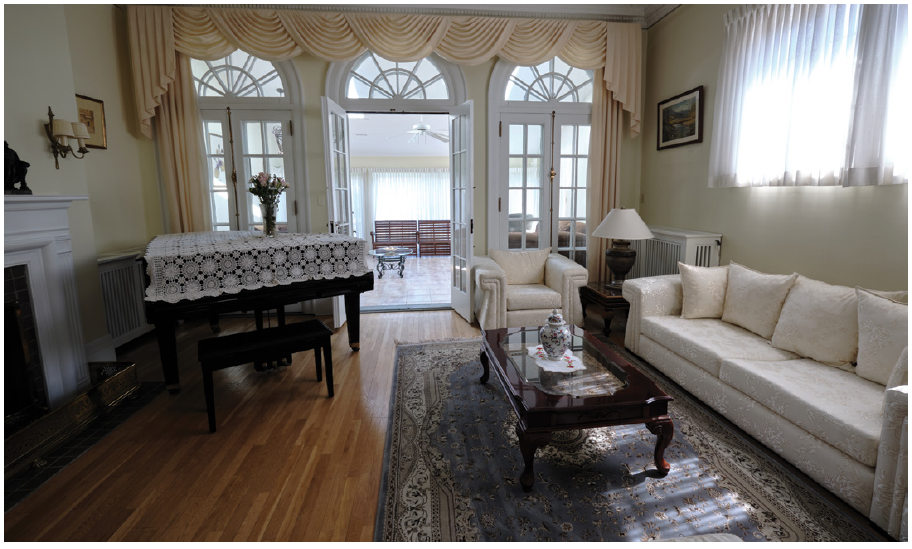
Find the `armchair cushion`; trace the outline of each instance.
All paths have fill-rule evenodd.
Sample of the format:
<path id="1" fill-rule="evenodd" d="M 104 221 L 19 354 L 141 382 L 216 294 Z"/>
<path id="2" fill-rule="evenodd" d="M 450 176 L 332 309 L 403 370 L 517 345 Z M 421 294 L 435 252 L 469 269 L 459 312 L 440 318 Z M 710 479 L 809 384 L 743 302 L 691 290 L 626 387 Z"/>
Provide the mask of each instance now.
<path id="1" fill-rule="evenodd" d="M 499 250 L 490 250 L 491 257 L 506 273 L 508 285 L 535 284 L 543 284 L 545 269 L 545 263 L 550 253 L 550 249 L 542 250 L 525 250 L 521 251 Z"/>
<path id="2" fill-rule="evenodd" d="M 545 285 L 539 284 L 533 284 L 531 285 L 508 285 L 506 291 L 506 303 L 508 311 L 538 309 L 561 309 L 561 294 Z"/>

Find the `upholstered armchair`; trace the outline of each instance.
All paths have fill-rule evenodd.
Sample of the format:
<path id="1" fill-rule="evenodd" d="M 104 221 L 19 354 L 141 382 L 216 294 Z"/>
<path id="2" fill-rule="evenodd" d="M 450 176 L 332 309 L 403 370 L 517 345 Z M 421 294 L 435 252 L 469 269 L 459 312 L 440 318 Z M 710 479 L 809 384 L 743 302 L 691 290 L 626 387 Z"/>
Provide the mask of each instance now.
<path id="1" fill-rule="evenodd" d="M 490 256 L 476 256 L 474 260 L 473 275 L 475 286 L 475 314 L 481 329 L 488 329 L 542 325 L 552 310 L 557 309 L 561 311 L 566 322 L 578 325 L 582 324 L 582 308 L 578 289 L 588 283 L 588 272 L 586 268 L 559 254 L 551 254 L 549 250 L 509 251 L 490 250 Z"/>

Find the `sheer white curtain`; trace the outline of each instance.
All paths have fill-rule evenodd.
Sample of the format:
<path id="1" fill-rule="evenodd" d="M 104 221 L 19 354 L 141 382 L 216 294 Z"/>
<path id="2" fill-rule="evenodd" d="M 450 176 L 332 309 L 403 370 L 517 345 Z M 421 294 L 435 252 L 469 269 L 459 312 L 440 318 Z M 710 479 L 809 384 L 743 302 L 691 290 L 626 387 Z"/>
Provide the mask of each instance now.
<path id="1" fill-rule="evenodd" d="M 910 109 L 901 103 L 900 94 L 908 93 L 909 74 L 907 49 L 908 5 L 764 5 L 739 7 L 725 15 L 726 37 L 719 73 L 710 161 L 709 180 L 710 187 L 821 185 L 870 185 L 908 183 L 908 153 L 912 148 Z"/>
<path id="2" fill-rule="evenodd" d="M 363 220 L 364 233 L 359 232 L 362 238 L 368 238 L 375 220 L 439 220 L 450 219 L 450 177 L 448 168 L 353 168 L 351 176 L 355 217 Z"/>

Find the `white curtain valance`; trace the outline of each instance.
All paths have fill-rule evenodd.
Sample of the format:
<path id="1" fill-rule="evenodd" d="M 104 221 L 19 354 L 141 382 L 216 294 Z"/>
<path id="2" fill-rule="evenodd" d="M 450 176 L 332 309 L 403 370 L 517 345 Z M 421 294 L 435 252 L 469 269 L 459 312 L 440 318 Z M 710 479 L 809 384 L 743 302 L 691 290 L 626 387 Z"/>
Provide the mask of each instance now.
<path id="1" fill-rule="evenodd" d="M 175 72 L 175 51 L 206 60 L 219 59 L 238 49 L 271 61 L 285 60 L 306 52 L 329 61 L 348 61 L 368 50 L 394 61 L 415 61 L 435 52 L 458 65 L 478 65 L 497 55 L 520 65 L 534 65 L 558 56 L 572 66 L 583 69 L 604 69 L 604 85 L 630 115 L 630 129 L 634 135 L 639 134 L 641 118 L 640 88 L 642 56 L 641 28 L 637 23 L 432 15 L 311 12 L 288 10 L 153 6 L 129 5 L 128 21 L 132 50 L 135 92 L 142 132 L 152 136 L 151 118 Z"/>

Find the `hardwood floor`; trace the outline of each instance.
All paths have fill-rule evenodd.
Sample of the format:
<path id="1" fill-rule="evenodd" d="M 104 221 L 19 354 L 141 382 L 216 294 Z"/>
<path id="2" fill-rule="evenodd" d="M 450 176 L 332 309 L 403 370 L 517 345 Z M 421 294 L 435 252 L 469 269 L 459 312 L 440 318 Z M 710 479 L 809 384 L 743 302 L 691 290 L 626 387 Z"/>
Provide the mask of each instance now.
<path id="1" fill-rule="evenodd" d="M 218 433 L 209 433 L 196 347 L 197 340 L 213 336 L 206 321 L 184 324 L 177 333 L 182 390 L 178 395 L 161 394 L 5 515 L 5 541 L 372 541 L 387 426 L 396 342 L 476 337 L 481 333 L 451 310 L 401 313 L 361 314 L 361 351 L 355 354 L 348 349 L 346 325 L 333 336 L 333 353 L 335 398 L 327 399 L 325 383 L 317 383 L 312 352 L 297 353 L 291 366 L 280 371 L 258 375 L 250 365 L 215 372 L 215 401 Z M 119 359 L 134 361 L 142 381 L 162 379 L 155 339 L 150 333 L 125 348 Z M 253 329 L 252 318 L 223 318 L 222 335 Z"/>

